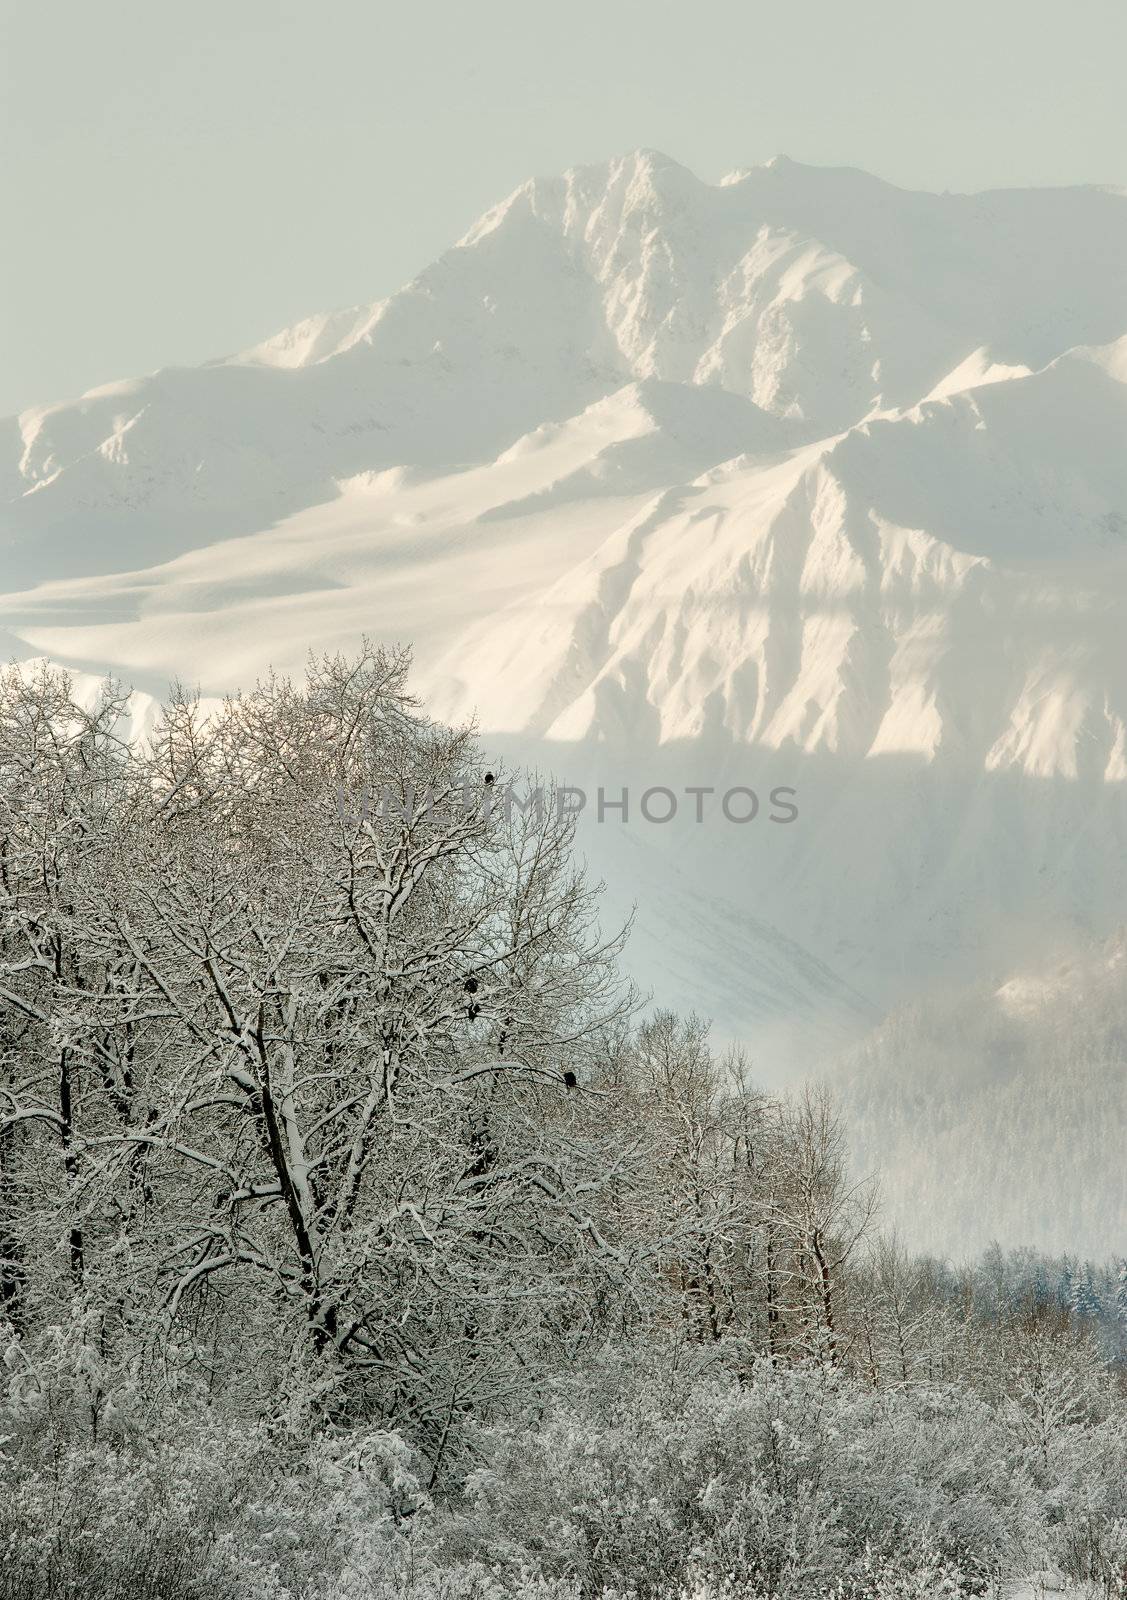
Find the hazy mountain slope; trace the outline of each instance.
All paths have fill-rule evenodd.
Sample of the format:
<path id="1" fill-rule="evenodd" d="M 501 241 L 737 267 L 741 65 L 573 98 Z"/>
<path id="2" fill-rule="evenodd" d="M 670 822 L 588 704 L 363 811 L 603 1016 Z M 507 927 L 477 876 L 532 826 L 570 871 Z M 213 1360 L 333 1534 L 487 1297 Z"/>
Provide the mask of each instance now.
<path id="1" fill-rule="evenodd" d="M 460 640 L 450 667 L 450 706 L 472 694 L 488 727 L 605 739 L 645 725 L 663 742 L 717 731 L 740 742 L 852 756 L 953 751 L 989 771 L 1016 764 L 1037 775 L 1075 774 L 1080 764 L 1124 778 L 1123 604 L 1127 591 L 1127 385 L 1111 375 L 1127 348 L 1066 356 L 1035 375 L 976 389 L 860 424 L 845 434 L 762 464 L 738 459 L 650 502 L 548 592 L 531 620 L 522 601 L 509 616 L 483 618 L 477 649 Z"/>
<path id="2" fill-rule="evenodd" d="M 1127 1238 L 1127 1167 L 1122 1158 L 1123 1127 L 1127 1121 L 1127 943 L 1121 933 L 1104 947 L 1084 952 L 1047 969 L 917 1002 L 891 1017 L 843 1063 L 835 1079 L 854 1131 L 855 1159 L 864 1170 L 882 1169 L 886 1216 L 913 1246 L 949 1253 L 953 1239 L 969 1252 L 997 1240 L 1007 1246 L 1038 1240 L 1044 1248 L 1100 1256 Z"/>

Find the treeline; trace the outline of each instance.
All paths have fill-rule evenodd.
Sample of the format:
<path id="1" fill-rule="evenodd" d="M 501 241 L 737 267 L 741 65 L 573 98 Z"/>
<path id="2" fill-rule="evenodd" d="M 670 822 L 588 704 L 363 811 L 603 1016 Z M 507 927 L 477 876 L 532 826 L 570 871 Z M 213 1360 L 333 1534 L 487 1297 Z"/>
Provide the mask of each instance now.
<path id="1" fill-rule="evenodd" d="M 1048 1561 L 1113 1593 L 1127 1574 L 1127 1428 L 1120 1372 L 1123 1296 L 1117 1278 L 1078 1273 L 1085 1295 L 1053 1291 L 1055 1265 L 1000 1255 L 964 1272 L 907 1254 L 875 1230 L 876 1187 L 850 1175 L 842 1126 L 826 1095 L 764 1096 L 738 1051 L 717 1056 L 699 1019 L 639 1015 L 597 919 L 599 892 L 575 866 L 567 810 L 506 808 L 469 734 L 434 726 L 407 695 L 405 657 L 367 650 L 357 659 L 316 662 L 302 686 L 272 679 L 209 716 L 178 694 L 143 748 L 119 737 L 124 696 L 111 686 L 92 711 L 74 704 L 64 674 L 8 670 L 0 690 L 0 1331 L 7 1385 L 3 1424 L 0 1596 L 426 1594 L 700 1594 L 917 1593 L 940 1581 L 963 1592 Z M 364 807 L 370 792 L 398 794 L 399 807 Z"/>

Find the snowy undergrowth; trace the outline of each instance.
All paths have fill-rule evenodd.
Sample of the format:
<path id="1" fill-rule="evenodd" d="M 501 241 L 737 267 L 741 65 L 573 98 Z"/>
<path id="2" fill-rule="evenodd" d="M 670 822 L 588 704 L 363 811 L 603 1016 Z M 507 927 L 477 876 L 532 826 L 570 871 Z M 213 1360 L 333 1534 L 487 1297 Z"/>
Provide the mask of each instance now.
<path id="1" fill-rule="evenodd" d="M 623 1352 L 555 1385 L 538 1420 L 474 1430 L 471 1469 L 442 1493 L 430 1491 L 428 1466 L 399 1436 L 379 1430 L 303 1443 L 259 1428 L 183 1413 L 141 1423 L 122 1408 L 97 1441 L 82 1433 L 78 1391 L 29 1406 L 9 1398 L 0 1463 L 0 1598 L 45 1600 L 82 1593 L 110 1600 L 493 1600 L 511 1596 L 540 1599 L 803 1600 L 807 1597 L 888 1600 L 1007 1592 L 1032 1572 L 1058 1573 L 1060 1584 L 1110 1596 L 1127 1593 L 1127 1417 L 1121 1400 L 1032 1444 L 1023 1418 L 1006 1402 L 947 1387 L 877 1392 L 814 1364 L 779 1371 L 763 1361 L 740 1373 L 738 1352 L 712 1372 L 680 1365 L 673 1354 L 640 1370 Z"/>

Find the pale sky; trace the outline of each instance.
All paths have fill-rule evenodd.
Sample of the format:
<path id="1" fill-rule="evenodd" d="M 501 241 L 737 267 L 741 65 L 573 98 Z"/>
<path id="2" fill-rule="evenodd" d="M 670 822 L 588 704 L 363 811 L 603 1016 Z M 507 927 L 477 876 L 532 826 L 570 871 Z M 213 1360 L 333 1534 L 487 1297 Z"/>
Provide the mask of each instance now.
<path id="1" fill-rule="evenodd" d="M 646 146 L 659 149 L 711 180 L 782 152 L 801 162 L 861 166 L 903 186 L 935 189 L 1092 182 L 1127 185 L 1127 4 L 1122 0 L 857 0 L 558 0 L 411 0 L 1 0 L 3 69 L 3 348 L 0 352 L 0 415 L 164 365 L 198 362 L 248 345 L 314 311 L 377 299 L 400 285 L 524 178 Z"/>

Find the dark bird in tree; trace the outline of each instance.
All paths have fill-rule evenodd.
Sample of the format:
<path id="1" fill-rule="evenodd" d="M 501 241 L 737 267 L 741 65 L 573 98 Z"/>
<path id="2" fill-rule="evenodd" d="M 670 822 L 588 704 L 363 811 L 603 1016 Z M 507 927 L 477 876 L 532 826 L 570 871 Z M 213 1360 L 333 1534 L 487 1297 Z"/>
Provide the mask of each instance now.
<path id="1" fill-rule="evenodd" d="M 486 771 L 484 778 L 485 787 L 491 787 L 495 781 L 494 773 Z"/>
<path id="2" fill-rule="evenodd" d="M 466 979 L 464 986 L 464 992 L 470 994 L 474 994 L 478 991 L 479 985 L 475 977 L 471 976 Z"/>
<path id="3" fill-rule="evenodd" d="M 568 1069 L 563 1072 L 563 1081 L 566 1088 L 570 1091 L 576 1087 L 577 1081 L 575 1073 L 572 1070 Z"/>
<path id="4" fill-rule="evenodd" d="M 483 1178 L 492 1167 L 498 1154 L 496 1145 L 492 1142 L 487 1122 L 482 1121 L 471 1132 L 468 1142 L 468 1160 L 463 1172 L 463 1179 Z"/>

